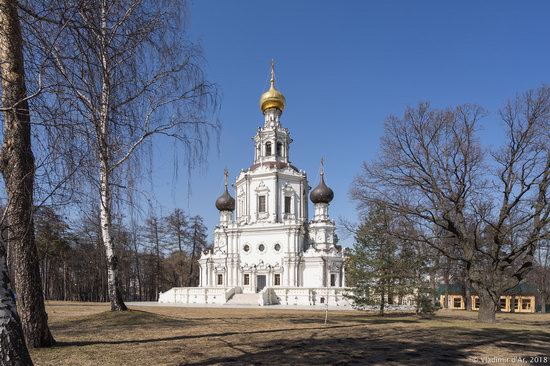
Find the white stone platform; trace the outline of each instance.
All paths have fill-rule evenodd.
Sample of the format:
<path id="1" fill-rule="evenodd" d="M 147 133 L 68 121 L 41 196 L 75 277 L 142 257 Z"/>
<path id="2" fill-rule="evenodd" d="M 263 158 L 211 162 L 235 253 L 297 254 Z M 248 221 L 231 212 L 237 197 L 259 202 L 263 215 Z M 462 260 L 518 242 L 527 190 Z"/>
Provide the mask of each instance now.
<path id="1" fill-rule="evenodd" d="M 263 306 L 281 305 L 296 306 L 302 306 L 325 307 L 328 302 L 328 306 L 345 307 L 353 307 L 346 296 L 351 290 L 350 288 L 334 287 L 266 287 L 258 293 L 243 293 L 243 288 L 238 287 L 175 287 L 163 293 L 159 293 L 159 304 L 199 304 L 203 305 L 207 304 L 211 305 L 216 304 L 222 305 L 228 303 L 232 298 L 241 299 L 242 305 L 254 305 L 256 299 L 258 305 Z M 240 304 L 237 300 L 233 303 Z"/>
<path id="2" fill-rule="evenodd" d="M 285 305 L 275 305 L 267 306 L 238 304 L 193 304 L 171 303 L 145 302 L 126 302 L 125 305 L 132 307 L 166 307 L 189 308 L 215 308 L 238 309 L 247 308 L 247 309 L 278 310 L 297 310 L 318 311 L 322 311 L 326 309 L 326 306 L 307 306 Z M 346 307 L 331 305 L 328 306 L 329 311 L 359 311 L 350 306 Z"/>

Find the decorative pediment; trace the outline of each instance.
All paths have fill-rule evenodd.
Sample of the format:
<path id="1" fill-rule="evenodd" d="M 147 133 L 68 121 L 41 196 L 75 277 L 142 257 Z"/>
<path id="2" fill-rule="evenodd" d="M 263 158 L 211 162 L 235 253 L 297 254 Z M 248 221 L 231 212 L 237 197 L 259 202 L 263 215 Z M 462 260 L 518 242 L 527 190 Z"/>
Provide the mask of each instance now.
<path id="1" fill-rule="evenodd" d="M 215 272 L 225 272 L 226 269 L 225 266 L 224 266 L 220 264 L 216 264 L 214 267 Z"/>
<path id="2" fill-rule="evenodd" d="M 244 264 L 240 267 L 242 271 L 254 271 L 252 270 L 266 271 L 270 270 L 275 271 L 282 271 L 283 267 L 280 263 L 276 262 L 274 265 L 266 264 L 263 260 L 259 260 L 257 264 L 253 265 L 251 265 L 247 263 Z"/>
<path id="3" fill-rule="evenodd" d="M 268 192 L 270 191 L 268 187 L 265 184 L 263 180 L 262 180 L 258 186 L 255 190 L 257 192 Z"/>
<path id="4" fill-rule="evenodd" d="M 306 255 L 308 256 L 316 254 L 318 252 L 312 243 L 305 252 Z"/>
<path id="5" fill-rule="evenodd" d="M 292 195 L 296 192 L 295 191 L 291 185 L 287 183 L 286 182 L 283 188 L 283 192 L 286 194 L 284 195 Z"/>
<path id="6" fill-rule="evenodd" d="M 214 256 L 221 257 L 225 257 L 226 255 L 226 251 L 222 250 L 218 248 L 213 252 Z"/>

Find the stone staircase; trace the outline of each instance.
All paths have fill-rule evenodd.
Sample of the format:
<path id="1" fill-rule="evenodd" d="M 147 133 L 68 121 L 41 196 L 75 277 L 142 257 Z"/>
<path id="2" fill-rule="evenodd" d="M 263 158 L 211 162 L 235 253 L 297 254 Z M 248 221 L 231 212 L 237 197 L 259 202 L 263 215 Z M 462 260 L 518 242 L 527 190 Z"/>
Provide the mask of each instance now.
<path id="1" fill-rule="evenodd" d="M 235 294 L 227 301 L 225 305 L 252 305 L 259 306 L 259 298 L 260 294 L 258 293 L 242 293 L 240 294 Z"/>

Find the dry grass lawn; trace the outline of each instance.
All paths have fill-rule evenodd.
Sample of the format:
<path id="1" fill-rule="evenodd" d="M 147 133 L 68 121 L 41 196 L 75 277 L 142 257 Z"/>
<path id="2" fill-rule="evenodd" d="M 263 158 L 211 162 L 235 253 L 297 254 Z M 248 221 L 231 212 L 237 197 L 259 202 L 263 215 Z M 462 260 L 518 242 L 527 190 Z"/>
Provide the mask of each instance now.
<path id="1" fill-rule="evenodd" d="M 209 365 L 213 364 L 236 365 L 246 364 L 263 365 L 322 365 L 379 364 L 434 365 L 447 364 L 464 365 L 486 363 L 485 361 L 505 361 L 505 358 L 524 357 L 526 361 L 539 361 L 534 356 L 545 356 L 550 365 L 550 314 L 498 314 L 498 323 L 491 325 L 475 323 L 475 314 L 464 312 L 439 312 L 434 320 L 422 320 L 411 314 L 395 314 L 382 317 L 358 312 L 330 312 L 328 326 L 323 326 L 324 311 L 275 310 L 266 308 L 238 309 L 214 308 L 134 307 L 129 312 L 110 313 L 107 304 L 50 302 L 48 306 L 51 328 L 59 345 L 50 349 L 32 350 L 32 356 L 36 365 Z"/>

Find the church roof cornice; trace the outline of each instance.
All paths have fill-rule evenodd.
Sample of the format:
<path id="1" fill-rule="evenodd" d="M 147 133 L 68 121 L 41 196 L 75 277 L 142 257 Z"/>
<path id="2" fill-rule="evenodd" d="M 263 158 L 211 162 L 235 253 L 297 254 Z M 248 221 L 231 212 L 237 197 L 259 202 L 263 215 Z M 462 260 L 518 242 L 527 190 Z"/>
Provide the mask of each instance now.
<path id="1" fill-rule="evenodd" d="M 270 169 L 276 169 L 281 170 L 287 168 L 289 168 L 299 173 L 300 171 L 293 165 L 289 163 L 282 162 L 276 161 L 267 161 L 269 162 L 257 163 L 253 164 L 249 167 L 248 171 L 254 171 L 259 168 L 264 167 L 266 167 Z"/>

